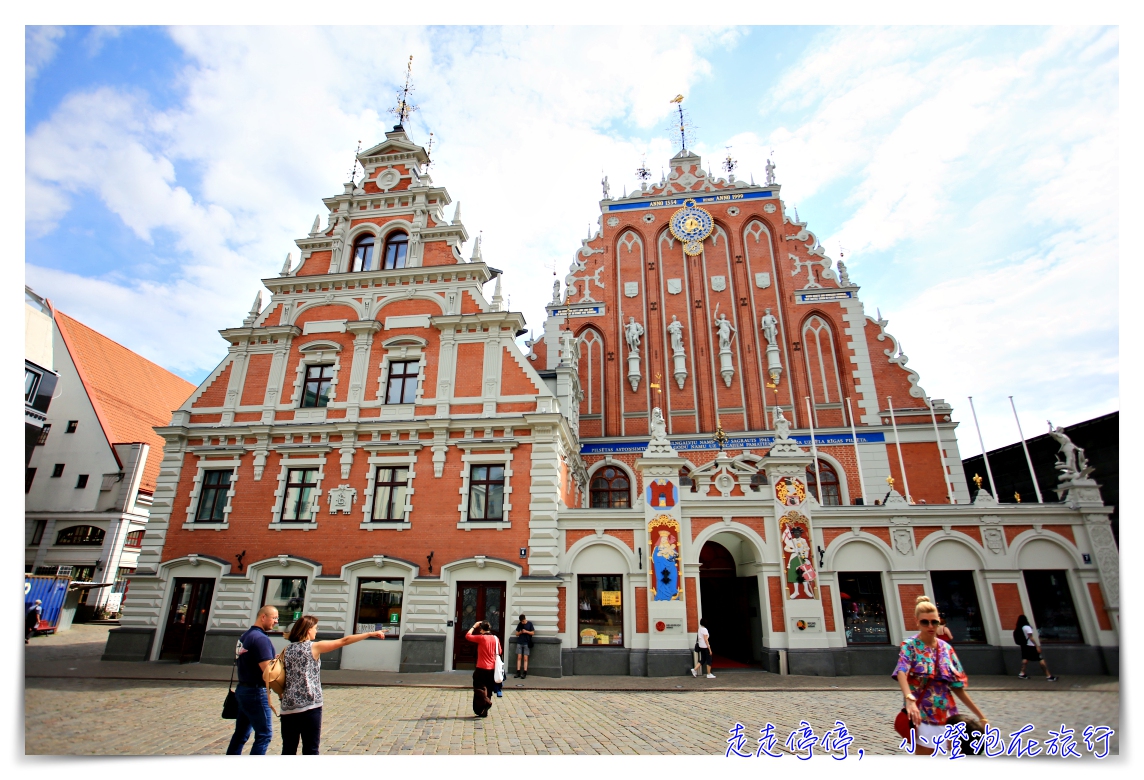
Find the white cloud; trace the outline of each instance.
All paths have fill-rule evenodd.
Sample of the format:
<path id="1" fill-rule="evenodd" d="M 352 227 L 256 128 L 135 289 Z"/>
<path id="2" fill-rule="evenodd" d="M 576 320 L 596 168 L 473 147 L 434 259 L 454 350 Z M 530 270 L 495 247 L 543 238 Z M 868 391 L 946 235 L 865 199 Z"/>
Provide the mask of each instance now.
<path id="1" fill-rule="evenodd" d="M 65 36 L 65 28 L 57 26 L 27 26 L 25 30 L 25 82 L 26 90 L 30 93 L 36 77 L 41 70 L 48 65 L 55 56 L 58 50 L 58 41 Z"/>
<path id="2" fill-rule="evenodd" d="M 90 280 L 29 265 L 28 276 L 68 312 L 94 324 L 129 309 L 147 326 L 129 332 L 124 343 L 149 355 L 167 353 L 165 364 L 188 372 L 212 366 L 223 349 L 214 331 L 240 321 L 260 277 L 276 274 L 295 237 L 305 235 L 323 197 L 340 191 L 357 141 L 374 144 L 394 122 L 386 112 L 412 52 L 419 110 L 409 127 L 417 142 L 426 143 L 429 129 L 436 134 L 433 177 L 464 204 L 464 220 L 473 236 L 483 229 L 485 259 L 506 272 L 506 290 L 538 330 L 552 282 L 543 270 L 555 263 L 561 278 L 580 239 L 598 219 L 599 171 L 635 169 L 640 145 L 607 132 L 616 122 L 654 127 L 670 111 L 669 97 L 710 70 L 699 51 L 728 37 L 718 29 L 682 37 L 670 30 L 577 29 L 449 28 L 431 31 L 403 28 L 174 28 L 170 33 L 192 64 L 178 76 L 186 97 L 172 110 L 156 111 L 142 96 L 103 89 L 69 96 L 27 139 L 28 230 L 43 234 L 66 220 L 68 195 L 91 191 L 139 237 L 148 242 L 160 231 L 175 238 L 174 247 L 156 247 L 156 254 L 179 260 L 177 273 L 163 281 L 142 283 L 127 272 L 106 275 L 94 289 Z M 169 351 L 170 333 L 181 333 L 181 349 Z"/>

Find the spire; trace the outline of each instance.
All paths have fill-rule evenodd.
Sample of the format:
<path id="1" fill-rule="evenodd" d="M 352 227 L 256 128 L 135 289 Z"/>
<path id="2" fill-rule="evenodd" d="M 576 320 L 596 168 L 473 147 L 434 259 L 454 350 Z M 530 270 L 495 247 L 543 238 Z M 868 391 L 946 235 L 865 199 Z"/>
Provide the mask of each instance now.
<path id="1" fill-rule="evenodd" d="M 497 274 L 494 291 L 491 303 L 491 307 L 493 311 L 503 311 L 504 309 L 503 303 L 501 275 Z"/>
<path id="2" fill-rule="evenodd" d="M 459 200 L 456 205 L 454 213 L 451 222 L 452 225 L 459 225 L 461 217 L 461 204 Z"/>
<path id="3" fill-rule="evenodd" d="M 280 276 L 284 277 L 290 275 L 290 270 L 293 263 L 292 253 L 287 253 L 283 266 L 280 272 Z M 259 294 L 259 299 L 261 296 L 261 291 Z"/>
<path id="4" fill-rule="evenodd" d="M 261 310 L 262 304 L 262 291 L 258 290 L 251 308 L 247 316 L 244 320 L 243 324 L 249 326 L 253 325 Z"/>
<path id="5" fill-rule="evenodd" d="M 481 254 L 481 235 L 478 235 L 475 241 L 473 251 L 470 262 L 483 262 L 483 258 Z"/>
<path id="6" fill-rule="evenodd" d="M 310 231 L 310 235 L 317 235 L 320 231 L 320 214 L 316 215 Z"/>

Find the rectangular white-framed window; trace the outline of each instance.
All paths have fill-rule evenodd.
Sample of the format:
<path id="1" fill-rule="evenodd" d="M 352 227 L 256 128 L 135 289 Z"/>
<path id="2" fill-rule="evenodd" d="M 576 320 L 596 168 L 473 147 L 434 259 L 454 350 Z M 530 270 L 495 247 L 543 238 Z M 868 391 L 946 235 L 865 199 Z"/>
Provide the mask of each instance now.
<path id="1" fill-rule="evenodd" d="M 187 507 L 185 521 L 181 527 L 187 530 L 226 530 L 229 526 L 229 518 L 238 480 L 238 468 L 241 462 L 241 456 L 230 458 L 208 459 L 200 457 L 197 464 L 197 469 Z"/>
<path id="2" fill-rule="evenodd" d="M 306 415 L 308 419 L 318 414 L 318 418 L 324 419 L 324 408 L 336 405 L 334 401 L 340 376 L 342 346 L 334 342 L 319 341 L 304 344 L 299 347 L 300 358 L 295 370 L 295 375 L 289 403 L 279 408 L 295 408 L 297 420 L 299 414 Z"/>
<path id="3" fill-rule="evenodd" d="M 417 452 L 421 447 L 410 447 L 401 452 L 372 453 L 368 459 L 369 469 L 365 494 L 361 510 L 363 515 L 360 527 L 364 530 L 404 530 L 410 528 L 410 516 L 413 508 L 414 484 Z"/>
<path id="4" fill-rule="evenodd" d="M 320 511 L 320 500 L 323 492 L 321 488 L 324 475 L 326 455 L 315 455 L 311 453 L 309 457 L 283 457 L 280 462 L 279 484 L 274 496 L 272 520 L 269 526 L 270 530 L 311 530 L 317 528 Z"/>
<path id="5" fill-rule="evenodd" d="M 512 466 L 514 442 L 479 442 L 475 440 L 460 444 L 465 450 L 462 460 L 462 484 L 460 489 L 461 501 L 458 508 L 461 516 L 457 527 L 466 529 L 481 528 L 505 529 L 511 527 L 510 520 L 513 470 Z M 503 447 L 503 452 L 485 452 L 475 453 L 470 450 L 477 446 L 489 450 Z"/>
<path id="6" fill-rule="evenodd" d="M 382 342 L 383 355 L 378 376 L 378 385 L 375 398 L 381 405 L 383 418 L 403 418 L 412 416 L 412 406 L 420 402 L 424 392 L 424 376 L 427 357 L 425 353 L 426 342 L 424 338 L 408 335 L 394 336 Z"/>

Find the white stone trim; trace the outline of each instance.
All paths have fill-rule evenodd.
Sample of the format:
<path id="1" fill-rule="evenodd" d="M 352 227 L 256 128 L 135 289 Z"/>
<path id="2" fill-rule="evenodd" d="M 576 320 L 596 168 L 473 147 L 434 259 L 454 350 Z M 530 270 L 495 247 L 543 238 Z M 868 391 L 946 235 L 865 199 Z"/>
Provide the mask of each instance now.
<path id="1" fill-rule="evenodd" d="M 485 449 L 503 448 L 503 452 L 483 453 L 475 453 L 465 448 L 462 455 L 462 483 L 459 491 L 461 499 L 458 509 L 460 516 L 457 528 L 466 530 L 495 528 L 500 531 L 511 527 L 511 522 L 507 519 L 510 515 L 511 505 L 511 486 L 513 454 L 512 450 L 518 442 L 498 442 L 494 440 L 485 442 L 481 439 L 480 446 Z M 472 465 L 503 464 L 505 477 L 502 521 L 474 521 L 470 523 L 468 519 L 469 487 L 472 466 Z"/>
<path id="2" fill-rule="evenodd" d="M 238 479 L 238 471 L 241 464 L 241 457 L 235 457 L 231 459 L 208 460 L 199 454 L 197 467 L 186 513 L 186 519 L 181 528 L 187 530 L 213 530 L 217 531 L 226 530 L 229 526 L 229 517 Z M 194 522 L 197 513 L 205 471 L 225 470 L 231 468 L 231 479 L 223 514 L 223 521 L 219 523 Z"/>
<path id="3" fill-rule="evenodd" d="M 368 459 L 367 486 L 365 490 L 361 509 L 363 516 L 359 527 L 366 531 L 385 530 L 403 531 L 411 528 L 411 518 L 416 471 L 417 451 L 410 451 L 405 453 L 373 454 Z M 372 521 L 372 506 L 376 480 L 376 473 L 379 467 L 401 467 L 409 469 L 403 518 L 400 522 L 390 521 Z"/>
<path id="4" fill-rule="evenodd" d="M 378 383 L 375 399 L 382 407 L 382 418 L 413 419 L 415 406 L 421 402 L 425 385 L 425 370 L 428 358 L 427 344 L 424 340 L 409 336 L 399 336 L 386 340 L 382 345 L 384 352 L 379 368 Z M 391 362 L 402 362 L 418 360 L 418 370 L 414 404 L 386 404 L 386 392 L 388 384 L 388 369 Z M 392 413 L 386 414 L 387 408 Z"/>
<path id="5" fill-rule="evenodd" d="M 315 530 L 318 526 L 317 518 L 321 507 L 322 485 L 326 455 L 322 454 L 317 456 L 291 458 L 284 456 L 280 459 L 278 482 L 278 486 L 274 494 L 274 503 L 271 509 L 272 518 L 268 528 L 275 531 L 290 530 Z M 313 514 L 314 520 L 307 522 L 282 521 L 281 517 L 288 473 L 292 469 L 304 469 L 317 467 L 318 471 L 315 491 L 312 497 Z"/>
<path id="6" fill-rule="evenodd" d="M 333 367 L 333 376 L 330 387 L 330 400 L 326 407 L 312 407 L 323 412 L 319 421 L 324 421 L 324 412 L 336 396 L 336 390 L 340 374 L 340 350 L 326 349 L 314 352 L 306 352 L 307 343 L 299 348 L 299 359 L 296 369 L 296 374 L 290 401 L 286 409 L 302 410 L 301 404 L 306 370 L 308 366 L 332 363 Z M 311 407 L 306 407 L 306 411 L 311 411 Z"/>

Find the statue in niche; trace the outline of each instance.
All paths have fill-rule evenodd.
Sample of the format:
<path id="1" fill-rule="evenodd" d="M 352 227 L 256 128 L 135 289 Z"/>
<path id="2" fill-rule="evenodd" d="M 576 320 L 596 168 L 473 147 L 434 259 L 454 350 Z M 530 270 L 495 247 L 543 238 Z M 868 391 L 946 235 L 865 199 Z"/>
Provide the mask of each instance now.
<path id="1" fill-rule="evenodd" d="M 774 426 L 778 440 L 786 440 L 790 438 L 790 422 L 786 419 L 781 407 L 776 407 L 774 414 Z"/>
<path id="2" fill-rule="evenodd" d="M 666 425 L 665 419 L 661 410 L 659 407 L 655 407 L 652 412 L 651 427 L 652 443 L 659 443 L 667 442 Z"/>
<path id="3" fill-rule="evenodd" d="M 668 332 L 673 353 L 680 354 L 684 352 L 683 337 L 682 339 L 683 329 L 683 324 L 678 321 L 676 315 L 672 315 L 672 322 L 666 327 Z"/>
<path id="4" fill-rule="evenodd" d="M 777 328 L 778 320 L 771 312 L 771 308 L 766 308 L 764 316 L 761 319 L 761 329 L 769 345 L 775 345 L 777 340 Z"/>
<path id="5" fill-rule="evenodd" d="M 715 325 L 719 340 L 720 351 L 729 351 L 732 338 L 736 330 L 725 314 L 721 314 Z"/>
<path id="6" fill-rule="evenodd" d="M 634 317 L 629 317 L 629 323 L 624 326 L 625 339 L 631 351 L 638 353 L 640 346 L 640 339 L 645 332 L 643 326 L 635 321 Z"/>

